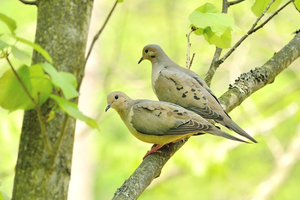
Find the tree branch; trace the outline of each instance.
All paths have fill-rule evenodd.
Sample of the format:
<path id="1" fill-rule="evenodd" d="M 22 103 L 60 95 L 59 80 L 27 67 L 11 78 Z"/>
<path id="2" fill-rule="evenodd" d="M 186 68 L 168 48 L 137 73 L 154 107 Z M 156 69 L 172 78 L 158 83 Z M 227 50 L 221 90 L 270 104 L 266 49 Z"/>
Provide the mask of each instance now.
<path id="1" fill-rule="evenodd" d="M 125 181 L 121 187 L 117 189 L 112 200 L 134 200 L 138 198 L 142 193 L 150 184 L 154 179 L 160 176 L 161 171 L 163 167 L 166 163 L 174 154 L 177 151 L 184 145 L 184 143 L 188 141 L 188 137 L 187 139 L 180 141 L 176 143 L 169 144 L 169 148 L 165 146 L 160 149 L 162 153 L 156 153 L 148 155 L 138 167 L 132 175 Z"/>
<path id="2" fill-rule="evenodd" d="M 37 5 L 37 1 L 36 0 L 34 1 L 20 0 L 18 0 L 24 4 L 29 5 Z"/>
<path id="3" fill-rule="evenodd" d="M 266 85 L 272 83 L 275 79 L 277 75 L 278 75 L 285 69 L 295 60 L 300 56 L 300 33 L 298 33 L 289 43 L 278 52 L 274 54 L 274 56 L 262 66 L 246 73 L 241 74 L 237 79 L 234 84 L 229 86 L 229 90 L 224 94 L 222 95 L 220 99 L 223 106 L 226 111 L 230 111 L 239 105 L 247 98 L 256 91 L 262 88 Z"/>
<path id="4" fill-rule="evenodd" d="M 220 100 L 225 110 L 229 112 L 240 104 L 253 93 L 268 84 L 273 82 L 276 76 L 285 69 L 295 60 L 300 56 L 300 32 L 293 39 L 261 67 L 241 75 L 225 94 L 221 95 Z M 135 171 L 115 193 L 113 200 L 132 199 L 137 199 L 140 194 L 145 190 L 152 180 L 158 177 L 164 165 L 176 151 L 180 149 L 186 141 L 181 141 L 170 145 L 169 148 L 165 147 L 161 149 L 162 153 L 157 153 L 149 155 L 140 165 Z"/>
<path id="5" fill-rule="evenodd" d="M 193 55 L 191 60 L 190 55 L 190 47 L 191 49 L 190 37 L 191 33 L 196 30 L 193 26 L 188 34 L 186 34 L 187 40 L 187 53 L 186 57 L 187 55 L 186 65 L 187 69 L 190 69 L 195 53 Z"/>
<path id="6" fill-rule="evenodd" d="M 39 103 L 36 102 L 30 93 L 21 79 L 17 72 L 14 68 L 8 57 L 7 53 L 5 56 L 5 57 L 15 76 L 23 89 L 30 100 L 33 104 L 37 113 L 38 118 L 42 134 L 42 135 L 44 139 L 45 146 L 48 153 L 51 154 L 52 152 L 51 146 L 47 137 L 46 130 L 41 111 Z"/>
<path id="7" fill-rule="evenodd" d="M 78 89 L 79 91 L 82 80 L 84 76 L 84 71 L 88 60 L 94 45 L 103 31 L 107 24 L 112 14 L 115 9 L 118 2 L 118 0 L 116 0 L 114 5 L 113 6 L 106 19 L 104 22 L 104 23 L 101 28 L 94 37 L 93 39 L 90 47 L 87 54 L 84 65 L 82 67 L 80 70 L 80 77 L 78 83 Z"/>
<path id="8" fill-rule="evenodd" d="M 234 1 L 228 2 L 228 7 L 233 6 L 231 5 L 235 5 L 244 1 L 246 0 L 238 0 Z"/>
<path id="9" fill-rule="evenodd" d="M 219 59 L 221 55 L 223 49 L 218 47 L 216 47 L 214 55 L 209 69 L 207 74 L 206 75 L 204 79 L 208 86 L 210 86 L 211 82 L 211 81 L 216 70 L 221 63 L 219 63 Z M 227 0 L 223 0 L 222 9 L 222 13 L 226 13 L 228 12 L 229 2 Z"/>
<path id="10" fill-rule="evenodd" d="M 270 17 L 257 27 L 256 26 L 257 24 L 251 28 L 253 30 L 249 30 L 248 35 L 252 34 L 252 33 L 257 31 L 257 30 L 261 28 L 272 19 L 276 15 L 288 5 L 293 2 L 295 1 L 293 0 L 291 0 L 289 1 L 281 7 L 274 12 Z"/>
<path id="11" fill-rule="evenodd" d="M 265 14 L 275 0 L 272 0 L 268 5 L 261 15 L 257 18 L 255 22 L 249 30 L 246 35 L 245 35 L 226 53 L 221 59 L 217 60 L 214 59 L 216 59 L 218 55 L 217 53 L 218 47 L 217 47 L 215 55 L 211 65 L 204 79 L 209 86 L 210 84 L 215 72 L 220 65 L 237 49 L 245 39 L 253 33 L 260 29 L 276 15 L 289 4 L 295 0 L 291 0 L 278 9 L 266 20 L 258 26 L 257 25 L 260 20 Z"/>

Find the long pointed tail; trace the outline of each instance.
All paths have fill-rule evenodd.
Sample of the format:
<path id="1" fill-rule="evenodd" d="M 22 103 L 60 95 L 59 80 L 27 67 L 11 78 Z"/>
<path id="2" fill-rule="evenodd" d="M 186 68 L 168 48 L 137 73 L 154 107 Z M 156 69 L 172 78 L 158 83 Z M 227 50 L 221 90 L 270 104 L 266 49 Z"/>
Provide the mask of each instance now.
<path id="1" fill-rule="evenodd" d="M 229 129 L 237 133 L 242 136 L 247 138 L 253 142 L 255 143 L 259 143 L 257 141 L 241 128 L 232 120 L 229 118 L 227 119 L 225 119 L 221 122 L 217 122 L 223 125 Z"/>
<path id="2" fill-rule="evenodd" d="M 225 132 L 224 132 L 221 130 L 217 128 L 216 128 L 211 131 L 210 132 L 211 134 L 223 137 L 228 139 L 237 141 L 246 143 L 249 143 L 243 140 L 233 136 Z"/>

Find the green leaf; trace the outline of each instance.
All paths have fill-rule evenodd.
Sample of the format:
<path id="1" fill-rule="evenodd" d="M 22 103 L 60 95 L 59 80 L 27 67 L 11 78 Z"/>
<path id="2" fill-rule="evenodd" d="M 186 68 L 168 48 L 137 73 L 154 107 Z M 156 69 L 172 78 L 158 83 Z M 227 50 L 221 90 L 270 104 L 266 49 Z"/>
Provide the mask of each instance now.
<path id="1" fill-rule="evenodd" d="M 39 45 L 25 39 L 15 36 L 14 36 L 17 40 L 18 41 L 26 44 L 32 47 L 38 52 L 50 63 L 52 63 L 52 59 L 46 50 L 45 50 Z"/>
<path id="2" fill-rule="evenodd" d="M 261 15 L 271 1 L 272 0 L 256 0 L 252 7 L 251 8 L 252 12 L 258 17 Z M 276 0 L 276 2 L 275 0 L 267 11 L 267 13 L 270 13 L 275 11 L 279 6 L 282 0 Z"/>
<path id="3" fill-rule="evenodd" d="M 209 29 L 211 28 L 207 28 L 206 30 L 205 28 L 204 34 L 203 34 L 205 38 L 209 43 L 217 46 L 221 48 L 229 48 L 231 43 L 231 33 L 229 29 L 228 29 L 220 36 L 219 36 L 215 34 Z"/>
<path id="4" fill-rule="evenodd" d="M 297 10 L 300 12 L 300 0 L 296 0 L 293 2 Z"/>
<path id="5" fill-rule="evenodd" d="M 97 124 L 95 120 L 88 117 L 81 113 L 78 109 L 77 104 L 74 103 L 66 100 L 56 95 L 51 94 L 50 97 L 51 98 L 55 101 L 56 101 L 60 108 L 69 115 L 75 118 L 75 119 L 79 119 L 79 120 L 83 121 L 92 128 L 96 128 L 99 130 L 98 124 Z"/>
<path id="6" fill-rule="evenodd" d="M 203 13 L 220 13 L 220 12 L 214 5 L 210 3 L 207 3 L 202 6 L 198 7 L 195 11 L 197 11 Z"/>
<path id="7" fill-rule="evenodd" d="M 30 100 L 29 99 L 26 93 L 17 79 L 15 75 L 12 70 L 7 70 L 0 79 L 0 86 L 1 84 L 0 93 L 0 104 L 3 108 L 8 110 L 11 111 L 24 108 L 24 104 L 28 104 L 26 103 Z M 32 86 L 29 80 L 30 75 L 28 66 L 24 65 L 25 66 L 21 66 L 17 72 L 23 83 L 28 90 L 31 90 Z"/>
<path id="8" fill-rule="evenodd" d="M 2 50 L 8 46 L 10 46 L 8 44 L 0 40 L 0 50 Z"/>
<path id="9" fill-rule="evenodd" d="M 12 111 L 20 109 L 28 110 L 34 108 L 34 104 L 30 99 L 19 81 L 16 77 L 12 70 L 7 70 L 0 79 L 0 86 L 1 84 L 0 93 L 0 105 L 5 109 Z M 23 65 L 16 71 L 21 80 L 24 85 L 35 102 L 41 105 L 47 100 L 52 90 L 52 85 L 49 79 L 44 73 L 41 67 L 37 65 L 34 65 L 30 67 Z"/>
<path id="10" fill-rule="evenodd" d="M 69 84 L 73 86 L 72 87 L 76 90 L 77 89 L 78 84 L 76 79 L 74 75 L 70 73 L 61 71 L 60 73 L 59 71 L 59 74 L 62 78 L 63 79 Z M 77 91 L 76 92 L 77 94 L 78 95 L 79 95 Z"/>
<path id="11" fill-rule="evenodd" d="M 13 35 L 15 34 L 14 31 L 16 30 L 17 26 L 15 21 L 11 18 L 1 13 L 0 14 L 0 20 L 4 22 L 8 27 Z"/>
<path id="12" fill-rule="evenodd" d="M 117 0 L 118 3 L 120 3 L 124 1 L 125 0 Z"/>
<path id="13" fill-rule="evenodd" d="M 31 94 L 36 102 L 40 101 L 39 102 L 40 104 L 38 105 L 41 105 L 48 99 L 50 94 L 52 91 L 53 87 L 49 78 L 44 72 L 42 67 L 38 64 L 30 66 L 29 68 L 30 72 L 30 80 L 32 84 L 32 87 Z"/>
<path id="14" fill-rule="evenodd" d="M 12 53 L 14 56 L 16 58 L 22 61 L 23 60 L 30 58 L 31 57 L 24 52 L 18 49 L 17 47 L 13 46 L 12 47 Z"/>
<path id="15" fill-rule="evenodd" d="M 60 72 L 58 73 L 57 71 L 51 64 L 47 63 L 42 63 L 40 64 L 47 73 L 51 76 L 51 80 L 54 85 L 60 88 L 61 88 L 66 99 L 69 99 L 74 98 L 79 96 L 79 94 L 76 89 L 77 88 L 77 84 L 76 79 L 72 74 L 65 72 Z"/>
<path id="16" fill-rule="evenodd" d="M 230 47 L 231 37 L 230 30 L 240 34 L 245 34 L 240 28 L 236 26 L 233 18 L 229 14 L 220 13 L 214 5 L 209 3 L 207 3 L 198 8 L 190 14 L 189 19 L 193 26 L 197 28 L 194 32 L 197 35 L 201 35 L 206 33 L 205 39 L 210 38 L 209 44 L 223 44 L 218 47 L 226 48 Z M 215 40 L 220 42 L 212 42 Z"/>

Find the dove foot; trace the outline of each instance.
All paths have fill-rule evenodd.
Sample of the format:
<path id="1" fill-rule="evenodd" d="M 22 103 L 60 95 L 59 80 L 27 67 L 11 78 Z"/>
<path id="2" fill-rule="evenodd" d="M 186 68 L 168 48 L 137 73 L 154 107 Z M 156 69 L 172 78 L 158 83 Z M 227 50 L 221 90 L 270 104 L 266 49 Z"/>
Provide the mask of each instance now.
<path id="1" fill-rule="evenodd" d="M 161 151 L 159 149 L 163 147 L 165 145 L 154 144 L 148 152 L 147 150 L 147 152 L 143 158 L 144 159 L 149 155 L 153 153 L 157 153 L 155 152 L 161 153 Z"/>

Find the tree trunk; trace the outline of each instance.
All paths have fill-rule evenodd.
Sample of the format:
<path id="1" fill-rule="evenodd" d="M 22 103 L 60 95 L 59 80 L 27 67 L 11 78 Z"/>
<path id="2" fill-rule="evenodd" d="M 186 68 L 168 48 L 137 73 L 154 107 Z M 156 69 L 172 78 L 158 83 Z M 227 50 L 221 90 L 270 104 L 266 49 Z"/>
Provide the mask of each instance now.
<path id="1" fill-rule="evenodd" d="M 23 199 L 56 199 L 63 200 L 67 199 L 68 189 L 70 178 L 72 155 L 75 125 L 75 120 L 64 113 L 60 111 L 55 113 L 55 118 L 46 123 L 46 136 L 42 132 L 35 110 L 25 111 L 20 141 L 18 158 L 17 162 L 12 199 L 22 200 Z M 43 47 L 51 56 L 53 60 L 53 65 L 60 71 L 66 71 L 74 74 L 78 79 L 85 63 L 85 51 L 91 13 L 93 4 L 93 0 L 88 0 L 84 1 L 78 0 L 37 0 L 38 16 L 35 42 Z M 54 105 L 53 101 L 49 100 L 41 106 L 41 108 L 44 119 Z M 39 53 L 33 52 L 33 64 L 46 61 Z M 47 140 L 50 145 L 50 151 L 46 149 L 45 145 Z"/>

